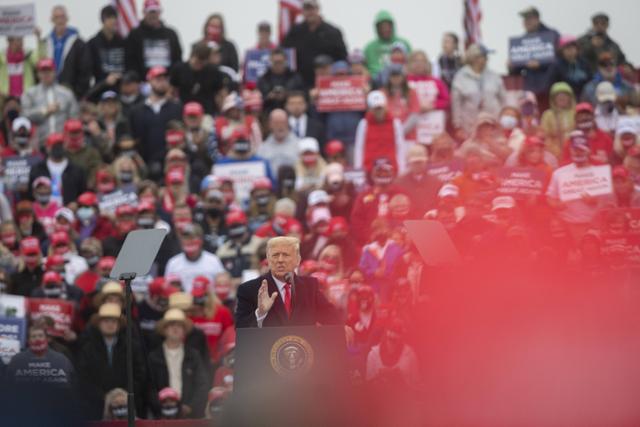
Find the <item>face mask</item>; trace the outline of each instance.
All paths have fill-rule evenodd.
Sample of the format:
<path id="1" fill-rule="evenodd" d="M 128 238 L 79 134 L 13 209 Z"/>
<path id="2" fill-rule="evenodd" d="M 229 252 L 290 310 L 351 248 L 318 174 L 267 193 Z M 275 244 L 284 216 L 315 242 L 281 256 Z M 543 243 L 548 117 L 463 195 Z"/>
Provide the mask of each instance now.
<path id="1" fill-rule="evenodd" d="M 12 109 L 7 111 L 7 119 L 12 122 L 14 120 L 18 117 L 19 117 L 19 111 L 16 109 Z"/>
<path id="2" fill-rule="evenodd" d="M 126 156 L 131 158 L 135 156 L 136 151 L 131 149 L 132 150 L 125 150 L 121 151 L 121 155 Z"/>
<path id="3" fill-rule="evenodd" d="M 262 207 L 267 206 L 270 200 L 270 196 L 259 196 L 255 198 L 256 203 L 260 206 Z"/>
<path id="4" fill-rule="evenodd" d="M 176 418 L 178 414 L 178 407 L 176 406 L 163 406 L 161 410 L 161 411 L 163 418 Z"/>
<path id="5" fill-rule="evenodd" d="M 283 187 L 288 188 L 293 188 L 295 183 L 295 180 L 291 179 L 283 179 L 282 184 Z"/>
<path id="6" fill-rule="evenodd" d="M 80 207 L 77 211 L 77 215 L 80 221 L 84 223 L 88 223 L 92 220 L 94 216 L 94 212 L 93 208 L 89 207 Z"/>
<path id="7" fill-rule="evenodd" d="M 15 234 L 10 234 L 12 235 L 3 235 L 1 238 L 2 244 L 10 248 L 13 248 L 16 244 L 16 238 Z"/>
<path id="8" fill-rule="evenodd" d="M 135 94 L 127 95 L 121 95 L 120 97 L 120 101 L 124 104 L 129 104 L 133 103 L 136 99 L 138 95 L 139 94 L 133 93 Z"/>
<path id="9" fill-rule="evenodd" d="M 96 256 L 86 257 L 85 259 L 89 267 L 93 267 L 98 264 L 100 257 Z"/>
<path id="10" fill-rule="evenodd" d="M 583 163 L 587 161 L 589 157 L 589 153 L 585 151 L 579 150 L 571 150 L 571 160 L 575 163 Z"/>
<path id="11" fill-rule="evenodd" d="M 61 295 L 62 291 L 60 287 L 59 286 L 54 284 L 55 285 L 46 285 L 43 289 L 44 294 L 49 298 L 59 298 Z"/>
<path id="12" fill-rule="evenodd" d="M 514 129 L 517 125 L 517 118 L 512 116 L 504 116 L 500 117 L 500 125 L 503 129 L 507 129 L 509 130 Z"/>
<path id="13" fill-rule="evenodd" d="M 200 252 L 202 247 L 202 241 L 200 240 L 194 240 L 196 241 L 192 241 L 184 243 L 183 244 L 183 250 L 187 257 L 193 258 L 197 256 Z"/>
<path id="14" fill-rule="evenodd" d="M 14 139 L 15 142 L 17 146 L 21 149 L 23 149 L 27 147 L 29 143 L 29 138 L 24 136 L 16 136 Z"/>
<path id="15" fill-rule="evenodd" d="M 143 217 L 139 218 L 137 222 L 139 227 L 141 228 L 148 229 L 152 228 L 154 225 L 154 218 Z"/>
<path id="16" fill-rule="evenodd" d="M 114 418 L 117 419 L 127 419 L 128 411 L 127 406 L 114 406 L 116 407 L 111 407 L 111 412 Z"/>
<path id="17" fill-rule="evenodd" d="M 30 269 L 35 269 L 40 263 L 39 257 L 36 255 L 29 255 L 24 257 L 24 261 L 26 266 Z"/>
<path id="18" fill-rule="evenodd" d="M 243 225 L 239 225 L 241 226 L 235 226 L 229 229 L 228 232 L 228 236 L 231 238 L 238 238 L 243 237 L 247 230 L 247 227 Z"/>
<path id="19" fill-rule="evenodd" d="M 586 122 L 581 122 L 576 124 L 576 128 L 583 131 L 583 132 L 587 133 L 591 131 L 593 127 L 593 123 L 592 121 L 588 121 Z"/>
<path id="20" fill-rule="evenodd" d="M 70 149 L 74 150 L 78 150 L 82 148 L 84 144 L 84 141 L 82 136 L 78 136 L 80 137 L 72 137 L 74 138 L 69 137 L 68 140 L 67 145 Z"/>
<path id="21" fill-rule="evenodd" d="M 223 213 L 222 209 L 216 208 L 210 208 L 206 210 L 207 215 L 212 218 L 219 218 L 222 214 Z"/>
<path id="22" fill-rule="evenodd" d="M 392 177 L 374 177 L 373 180 L 374 184 L 377 185 L 387 185 L 391 183 L 393 179 Z"/>
<path id="23" fill-rule="evenodd" d="M 62 144 L 56 144 L 52 146 L 50 151 L 50 155 L 53 160 L 59 161 L 63 159 L 64 157 L 64 148 Z"/>
<path id="24" fill-rule="evenodd" d="M 36 194 L 35 197 L 36 201 L 40 204 L 42 205 L 46 205 L 50 202 L 51 196 L 50 194 Z"/>
<path id="25" fill-rule="evenodd" d="M 247 141 L 238 141 L 234 143 L 234 151 L 240 154 L 244 154 L 248 152 L 250 149 L 250 143 Z"/>
<path id="26" fill-rule="evenodd" d="M 119 178 L 122 183 L 131 183 L 133 180 L 133 172 L 127 171 L 123 171 L 119 173 Z"/>
<path id="27" fill-rule="evenodd" d="M 610 101 L 606 101 L 608 102 L 604 102 L 602 105 L 603 110 L 608 114 L 610 114 L 614 111 L 615 107 L 615 106 L 614 102 Z"/>
<path id="28" fill-rule="evenodd" d="M 313 153 L 311 154 L 306 154 L 302 155 L 302 161 L 306 167 L 315 165 L 317 161 L 317 155 Z"/>
<path id="29" fill-rule="evenodd" d="M 156 88 L 158 89 L 153 89 L 153 91 L 157 96 L 162 98 L 163 97 L 167 94 L 168 90 L 164 88 Z"/>
<path id="30" fill-rule="evenodd" d="M 34 340 L 30 341 L 29 346 L 32 351 L 33 352 L 37 354 L 42 354 L 47 350 L 48 346 L 48 341 L 45 339 L 36 339 L 38 340 Z"/>

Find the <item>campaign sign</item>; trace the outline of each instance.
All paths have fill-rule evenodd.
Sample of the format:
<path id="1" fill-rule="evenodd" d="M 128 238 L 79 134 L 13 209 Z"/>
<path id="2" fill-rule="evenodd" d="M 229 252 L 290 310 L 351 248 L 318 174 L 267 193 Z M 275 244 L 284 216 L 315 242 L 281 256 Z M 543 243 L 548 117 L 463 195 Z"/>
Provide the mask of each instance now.
<path id="1" fill-rule="evenodd" d="M 135 206 L 138 202 L 138 198 L 135 192 L 125 192 L 119 189 L 111 193 L 101 196 L 99 202 L 99 208 L 101 213 L 106 215 L 110 214 L 114 214 L 117 207 L 121 206 L 126 204 Z"/>
<path id="2" fill-rule="evenodd" d="M 53 336 L 63 336 L 65 331 L 71 328 L 74 312 L 74 308 L 72 303 L 68 301 L 55 299 L 49 299 L 29 298 L 28 303 L 31 322 L 34 321 L 44 316 L 52 317 L 55 325 L 47 332 Z"/>
<path id="3" fill-rule="evenodd" d="M 529 61 L 533 60 L 537 61 L 541 64 L 548 64 L 553 62 L 555 58 L 555 35 L 551 32 L 542 32 L 535 34 L 509 38 L 509 59 L 513 66 L 521 66 L 526 65 Z"/>
<path id="4" fill-rule="evenodd" d="M 416 142 L 422 144 L 428 145 L 432 143 L 433 139 L 440 134 L 444 133 L 445 129 L 446 119 L 445 112 L 441 110 L 436 110 L 421 114 L 420 113 L 416 126 Z"/>
<path id="5" fill-rule="evenodd" d="M 270 59 L 271 49 L 250 49 L 245 52 L 244 71 L 244 81 L 254 83 L 268 70 L 270 63 Z M 291 48 L 284 49 L 286 56 L 288 68 L 295 71 L 296 65 L 295 49 Z"/>
<path id="6" fill-rule="evenodd" d="M 502 194 L 511 196 L 515 198 L 525 198 L 529 196 L 539 196 L 543 194 L 544 188 L 544 172 L 538 169 L 533 168 L 513 167 L 503 167 L 496 172 L 500 180 L 500 185 L 497 191 Z"/>
<path id="7" fill-rule="evenodd" d="M 20 352 L 21 346 L 19 340 L 7 338 L 0 336 L 0 359 L 6 366 L 10 362 L 13 357 Z"/>
<path id="8" fill-rule="evenodd" d="M 32 166 L 40 161 L 40 157 L 31 155 L 32 156 L 13 156 L 4 158 L 2 161 L 4 169 L 4 176 L 5 188 L 11 191 L 28 191 L 29 176 Z"/>
<path id="9" fill-rule="evenodd" d="M 444 162 L 432 163 L 427 165 L 427 174 L 434 177 L 438 179 L 443 183 L 447 183 L 452 181 L 456 177 L 462 173 L 464 165 L 461 159 L 455 159 L 448 162 Z"/>
<path id="10" fill-rule="evenodd" d="M 361 169 L 352 169 L 344 171 L 344 177 L 346 181 L 352 183 L 357 191 L 361 191 L 366 186 L 367 182 L 367 175 L 365 170 Z"/>
<path id="11" fill-rule="evenodd" d="M 613 191 L 610 165 L 602 165 L 598 166 L 592 166 L 581 168 L 576 168 L 563 171 L 558 175 L 559 199 L 564 202 L 580 199 L 586 194 L 592 196 L 597 196 L 611 194 Z"/>
<path id="12" fill-rule="evenodd" d="M 365 82 L 363 76 L 321 76 L 316 79 L 316 87 L 318 90 L 318 97 L 316 103 L 317 111 L 322 112 L 351 111 L 362 111 L 366 110 L 366 103 Z"/>
<path id="13" fill-rule="evenodd" d="M 220 177 L 227 177 L 233 180 L 235 193 L 238 200 L 244 201 L 249 199 L 253 183 L 257 178 L 266 177 L 266 166 L 264 161 L 243 161 L 239 162 L 216 164 L 213 167 L 213 175 Z"/>
<path id="14" fill-rule="evenodd" d="M 23 318 L 5 317 L 0 317 L 0 337 L 8 339 L 17 340 L 22 348 L 26 343 L 27 319 Z"/>
<path id="15" fill-rule="evenodd" d="M 601 222 L 600 226 L 601 238 L 601 249 L 603 256 L 607 257 L 608 262 L 614 267 L 618 265 L 640 267 L 640 208 L 614 208 L 601 211 Z"/>
<path id="16" fill-rule="evenodd" d="M 26 298 L 22 296 L 5 294 L 1 294 L 0 297 L 0 317 L 26 318 Z"/>
<path id="17" fill-rule="evenodd" d="M 19 37 L 33 34 L 35 27 L 35 7 L 33 3 L 25 4 L 6 6 L 0 6 L 0 35 Z"/>

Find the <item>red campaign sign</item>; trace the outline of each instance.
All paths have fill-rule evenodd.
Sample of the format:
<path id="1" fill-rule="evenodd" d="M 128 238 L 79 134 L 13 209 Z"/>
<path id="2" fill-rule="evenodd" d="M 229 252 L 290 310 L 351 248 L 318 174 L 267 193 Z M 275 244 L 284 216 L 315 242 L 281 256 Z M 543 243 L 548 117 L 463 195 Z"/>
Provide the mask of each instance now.
<path id="1" fill-rule="evenodd" d="M 601 246 L 602 254 L 609 259 L 611 265 L 640 266 L 640 208 L 618 208 L 603 210 L 601 218 Z"/>
<path id="2" fill-rule="evenodd" d="M 68 301 L 55 299 L 49 299 L 29 298 L 28 303 L 29 315 L 32 322 L 44 316 L 52 317 L 55 325 L 48 331 L 51 336 L 63 336 L 65 331 L 71 328 L 74 314 L 74 307 L 72 303 Z"/>
<path id="3" fill-rule="evenodd" d="M 362 111 L 366 110 L 365 80 L 363 76 L 323 76 L 316 79 L 316 87 L 318 90 L 318 97 L 316 103 L 317 111 L 322 112 L 349 111 Z"/>
<path id="4" fill-rule="evenodd" d="M 544 172 L 538 169 L 518 167 L 504 167 L 499 169 L 497 174 L 500 179 L 500 186 L 497 191 L 502 194 L 511 196 L 515 198 L 525 198 L 529 196 L 539 196 L 543 194 L 544 190 L 545 179 Z"/>

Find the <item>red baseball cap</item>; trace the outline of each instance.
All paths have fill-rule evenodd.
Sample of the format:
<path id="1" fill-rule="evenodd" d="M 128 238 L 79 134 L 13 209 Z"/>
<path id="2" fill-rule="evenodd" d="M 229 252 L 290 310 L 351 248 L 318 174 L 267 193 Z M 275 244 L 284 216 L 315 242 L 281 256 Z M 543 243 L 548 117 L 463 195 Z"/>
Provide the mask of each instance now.
<path id="1" fill-rule="evenodd" d="M 146 80 L 149 81 L 154 78 L 161 76 L 165 76 L 169 73 L 168 72 L 166 68 L 161 66 L 156 66 L 149 69 L 146 75 Z"/>
<path id="2" fill-rule="evenodd" d="M 21 254 L 26 256 L 31 255 L 37 255 L 41 254 L 39 242 L 37 238 L 33 237 L 26 237 L 21 240 L 20 245 L 20 250 Z"/>
<path id="3" fill-rule="evenodd" d="M 183 111 L 183 115 L 188 116 L 201 116 L 205 113 L 201 104 L 197 102 L 189 102 L 184 105 Z"/>
<path id="4" fill-rule="evenodd" d="M 144 13 L 152 11 L 158 11 L 158 12 L 162 10 L 160 3 L 158 0 L 145 0 L 143 4 L 143 11 Z"/>
<path id="5" fill-rule="evenodd" d="M 166 131 L 165 135 L 165 139 L 169 147 L 173 148 L 184 142 L 185 138 L 185 134 L 183 130 L 171 129 Z"/>
<path id="6" fill-rule="evenodd" d="M 43 278 L 43 284 L 56 283 L 58 284 L 62 282 L 62 278 L 60 274 L 58 272 L 54 271 L 48 271 L 44 273 Z"/>
<path id="7" fill-rule="evenodd" d="M 143 200 L 138 204 L 137 209 L 138 213 L 150 211 L 154 211 L 156 210 L 155 206 L 151 201 L 147 200 Z"/>
<path id="8" fill-rule="evenodd" d="M 33 181 L 32 188 L 34 189 L 41 185 L 44 185 L 50 188 L 52 187 L 52 183 L 50 178 L 46 176 L 40 176 Z"/>
<path id="9" fill-rule="evenodd" d="M 123 205 L 118 206 L 115 211 L 115 213 L 116 217 L 120 217 L 126 215 L 135 215 L 136 213 L 136 208 L 135 208 L 131 205 L 127 204 L 123 204 Z"/>
<path id="10" fill-rule="evenodd" d="M 348 231 L 348 225 L 347 221 L 344 217 L 340 216 L 335 216 L 330 219 L 329 224 L 329 231 L 328 229 L 329 234 L 330 234 L 336 231 Z"/>
<path id="11" fill-rule="evenodd" d="M 54 267 L 58 267 L 64 265 L 66 261 L 63 255 L 55 254 L 51 254 L 53 255 L 48 256 L 46 260 L 45 267 L 48 271 Z"/>
<path id="12" fill-rule="evenodd" d="M 64 135 L 61 133 L 52 133 L 47 137 L 46 142 L 46 147 L 50 147 L 56 144 L 65 142 L 64 141 Z"/>
<path id="13" fill-rule="evenodd" d="M 326 155 L 331 156 L 344 152 L 344 145 L 341 141 L 337 140 L 332 140 L 327 143 L 325 150 Z"/>
<path id="14" fill-rule="evenodd" d="M 70 241 L 69 236 L 66 232 L 62 231 L 56 231 L 58 232 L 54 232 L 51 236 L 51 244 L 54 246 L 60 244 L 69 244 Z"/>
<path id="15" fill-rule="evenodd" d="M 155 278 L 150 282 L 150 283 L 148 287 L 148 292 L 150 296 L 158 296 L 163 295 L 165 291 L 166 283 L 164 277 L 160 276 Z"/>
<path id="16" fill-rule="evenodd" d="M 167 172 L 166 182 L 168 185 L 175 184 L 180 184 L 184 183 L 185 178 L 184 173 L 181 168 L 174 168 Z"/>
<path id="17" fill-rule="evenodd" d="M 115 264 L 116 258 L 112 256 L 103 256 L 105 257 L 101 257 L 99 261 L 98 260 L 97 268 L 101 270 L 105 270 L 106 269 L 111 270 Z"/>
<path id="18" fill-rule="evenodd" d="M 98 205 L 98 200 L 96 194 L 92 192 L 83 192 L 78 198 L 78 202 L 80 205 L 89 206 L 94 206 Z"/>
<path id="19" fill-rule="evenodd" d="M 544 140 L 539 137 L 533 135 L 525 138 L 524 142 L 525 146 L 535 146 L 537 145 L 541 146 L 545 146 L 545 144 Z"/>
<path id="20" fill-rule="evenodd" d="M 247 224 L 247 218 L 244 212 L 241 210 L 235 209 L 237 210 L 231 210 L 226 216 L 226 225 L 229 226 L 240 224 L 245 225 Z"/>
<path id="21" fill-rule="evenodd" d="M 261 189 L 266 190 L 272 190 L 272 184 L 270 179 L 265 177 L 260 177 L 256 179 L 253 181 L 252 191 Z"/>
<path id="22" fill-rule="evenodd" d="M 174 401 L 179 401 L 180 399 L 179 393 L 175 390 L 169 387 L 166 387 L 159 391 L 158 397 L 159 401 L 163 401 L 169 399 L 176 400 Z"/>
<path id="23" fill-rule="evenodd" d="M 210 282 L 206 276 L 201 275 L 193 278 L 191 293 L 194 298 L 200 298 L 206 296 Z"/>
<path id="24" fill-rule="evenodd" d="M 81 120 L 75 118 L 71 118 L 66 121 L 64 125 L 64 131 L 65 133 L 78 132 L 82 131 L 83 125 Z"/>
<path id="25" fill-rule="evenodd" d="M 37 63 L 37 70 L 54 70 L 55 68 L 55 63 L 53 59 L 49 58 L 42 58 L 44 59 L 40 59 Z"/>
<path id="26" fill-rule="evenodd" d="M 578 104 L 577 104 L 575 108 L 575 112 L 577 113 L 582 112 L 588 112 L 592 114 L 594 113 L 594 111 L 593 107 L 590 103 L 586 102 L 582 102 Z"/>

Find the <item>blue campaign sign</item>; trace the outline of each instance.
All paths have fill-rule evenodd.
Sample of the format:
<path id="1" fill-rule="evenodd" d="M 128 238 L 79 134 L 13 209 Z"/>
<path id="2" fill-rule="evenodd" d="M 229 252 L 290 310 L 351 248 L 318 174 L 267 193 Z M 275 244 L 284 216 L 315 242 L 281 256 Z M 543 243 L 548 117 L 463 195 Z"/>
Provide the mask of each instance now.
<path id="1" fill-rule="evenodd" d="M 269 66 L 269 58 L 271 51 L 270 49 L 250 49 L 245 52 L 244 73 L 244 81 L 255 83 L 267 70 Z M 289 69 L 296 70 L 295 49 L 288 48 L 284 50 L 286 54 Z"/>
<path id="2" fill-rule="evenodd" d="M 14 339 L 20 341 L 21 348 L 24 348 L 26 343 L 27 319 L 23 318 L 7 317 L 0 317 L 0 337 L 4 337 L 10 339 Z"/>
<path id="3" fill-rule="evenodd" d="M 554 61 L 555 57 L 555 48 L 556 38 L 554 33 L 550 31 L 537 33 L 520 37 L 511 37 L 509 40 L 509 58 L 513 66 L 522 66 L 533 60 L 537 61 L 541 64 L 548 64 Z"/>

